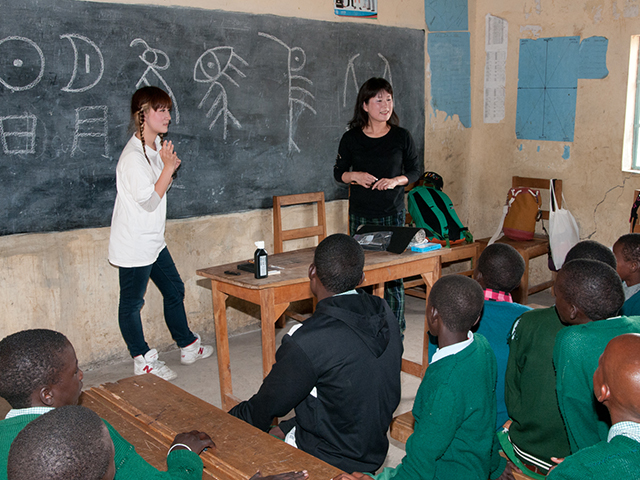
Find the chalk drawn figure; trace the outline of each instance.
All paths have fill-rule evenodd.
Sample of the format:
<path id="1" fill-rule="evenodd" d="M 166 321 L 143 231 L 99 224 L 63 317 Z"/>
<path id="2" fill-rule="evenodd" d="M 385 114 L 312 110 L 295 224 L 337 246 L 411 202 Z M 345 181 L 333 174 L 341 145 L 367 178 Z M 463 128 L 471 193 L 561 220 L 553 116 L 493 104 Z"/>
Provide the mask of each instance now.
<path id="1" fill-rule="evenodd" d="M 24 37 L 14 36 L 10 36 L 0 40 L 0 58 L 5 58 L 5 62 L 3 62 L 3 71 L 0 70 L 0 83 L 13 92 L 29 90 L 39 83 L 44 74 L 45 62 L 44 54 L 39 46 L 33 41 Z M 34 77 L 31 81 L 25 85 L 17 85 L 17 80 L 25 76 Z"/>
<path id="2" fill-rule="evenodd" d="M 306 63 L 306 55 L 303 49 L 299 47 L 295 47 L 291 48 L 279 39 L 267 33 L 259 32 L 258 35 L 271 39 L 286 48 L 288 52 L 288 93 L 289 115 L 289 130 L 288 149 L 290 153 L 294 148 L 297 152 L 301 151 L 293 139 L 294 132 L 297 119 L 304 110 L 308 109 L 315 115 L 317 114 L 316 110 L 308 103 L 308 99 L 315 100 L 315 97 L 307 89 L 300 85 L 308 84 L 313 85 L 312 81 L 306 77 L 296 74 L 303 69 Z M 302 109 L 295 113 L 294 119 L 294 109 L 295 105 L 301 105 Z"/>
<path id="3" fill-rule="evenodd" d="M 356 76 L 354 60 L 360 56 L 358 53 L 349 59 L 345 73 L 345 78 L 343 92 L 343 107 L 347 107 L 347 91 L 350 77 L 357 96 L 360 86 Z M 380 53 L 378 53 L 378 57 L 384 62 L 384 70 L 382 76 L 384 78 L 393 86 L 392 76 L 389 61 Z"/>
<path id="4" fill-rule="evenodd" d="M 130 44 L 130 48 L 136 45 L 142 45 L 146 48 L 143 53 L 138 57 L 147 65 L 147 68 L 139 80 L 136 85 L 136 89 L 146 86 L 152 86 L 147 77 L 151 71 L 158 78 L 171 98 L 173 104 L 172 109 L 175 114 L 176 125 L 179 123 L 180 117 L 177 100 L 171 89 L 164 79 L 159 71 L 167 70 L 170 65 L 170 60 L 167 54 L 161 50 L 152 48 L 142 39 L 138 38 L 133 40 Z M 161 59 L 163 63 L 160 63 Z"/>
<path id="5" fill-rule="evenodd" d="M 25 113 L 24 115 L 8 116 L 0 117 L 0 140 L 2 144 L 3 152 L 10 155 L 25 154 L 35 154 L 35 141 L 36 135 L 37 117 L 32 114 Z"/>
<path id="6" fill-rule="evenodd" d="M 108 106 L 86 106 L 84 107 L 76 108 L 76 114 L 74 138 L 71 152 L 71 156 L 74 156 L 79 146 L 79 143 L 82 138 L 102 138 L 104 143 L 104 151 L 103 156 L 108 158 L 109 154 L 108 138 L 108 124 L 107 120 Z"/>
<path id="7" fill-rule="evenodd" d="M 248 66 L 247 62 L 241 57 L 235 53 L 233 47 L 221 46 L 206 50 L 198 59 L 194 67 L 194 81 L 201 83 L 210 83 L 209 88 L 197 108 L 201 110 L 214 89 L 220 90 L 206 114 L 208 119 L 218 110 L 213 120 L 209 126 L 209 130 L 213 129 L 221 115 L 223 119 L 223 139 L 227 139 L 227 128 L 229 119 L 238 128 L 242 127 L 240 123 L 229 110 L 227 92 L 221 81 L 226 79 L 238 88 L 239 84 L 228 73 L 234 73 L 243 78 L 247 76 L 231 61 L 237 61 L 243 66 Z"/>
<path id="8" fill-rule="evenodd" d="M 74 65 L 71 78 L 69 82 L 62 90 L 67 92 L 76 93 L 83 92 L 89 90 L 99 83 L 104 73 L 104 59 L 100 49 L 95 43 L 88 38 L 78 34 L 64 34 L 59 37 L 69 39 L 74 52 Z M 86 53 L 81 57 L 76 41 L 80 40 L 92 48 L 97 55 L 97 59 L 98 65 L 92 65 L 92 55 Z M 79 73 L 81 77 L 92 79 L 95 75 L 95 79 L 89 84 L 82 87 L 75 87 L 74 84 L 78 79 Z M 78 69 L 82 60 L 84 60 L 83 68 Z"/>

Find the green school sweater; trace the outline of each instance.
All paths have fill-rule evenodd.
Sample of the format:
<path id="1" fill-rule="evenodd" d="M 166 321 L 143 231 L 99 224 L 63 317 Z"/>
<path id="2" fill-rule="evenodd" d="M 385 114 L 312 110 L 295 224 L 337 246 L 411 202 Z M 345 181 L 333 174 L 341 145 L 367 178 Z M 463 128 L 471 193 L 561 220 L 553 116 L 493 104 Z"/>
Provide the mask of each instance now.
<path id="1" fill-rule="evenodd" d="M 498 477 L 504 469 L 505 461 L 498 454 L 498 445 L 495 433 L 496 405 L 495 389 L 496 381 L 496 358 L 486 339 L 481 334 L 475 334 L 473 342 L 463 350 L 455 354 L 441 359 L 429 366 L 418 390 L 412 411 L 415 418 L 414 432 L 406 442 L 406 455 L 396 468 L 387 468 L 373 478 L 380 480 L 455 479 L 474 480 L 485 480 Z"/>
<path id="2" fill-rule="evenodd" d="M 583 449 L 567 458 L 548 475 L 547 480 L 574 480 L 597 479 L 612 479 L 628 480 L 640 478 L 640 444 L 634 440 L 624 436 L 619 435 L 612 438 L 610 442 L 604 441 Z"/>
<path id="3" fill-rule="evenodd" d="M 616 317 L 612 318 L 568 327 L 557 335 L 553 359 L 557 375 L 556 386 L 558 402 L 573 453 L 607 439 L 610 423 L 610 419 L 607 409 L 596 400 L 593 391 L 593 375 L 598 365 L 599 358 L 609 341 L 617 336 L 627 333 L 640 333 L 640 317 Z"/>
<path id="4" fill-rule="evenodd" d="M 505 380 L 505 400 L 508 412 L 512 422 L 509 433 L 512 442 L 524 451 L 551 464 L 551 456 L 562 458 L 570 454 L 569 443 L 556 397 L 556 378 L 553 362 L 553 353 L 556 337 L 565 327 L 561 322 L 554 307 L 538 309 L 523 314 L 514 324 L 509 341 L 509 352 Z"/>
<path id="5" fill-rule="evenodd" d="M 149 464 L 136 452 L 134 447 L 128 442 L 107 422 L 103 420 L 107 426 L 115 448 L 115 461 L 116 471 L 115 480 L 170 480 L 174 479 L 187 480 L 202 480 L 203 464 L 198 454 L 186 450 L 175 450 L 170 453 L 167 459 L 168 470 L 164 472 L 159 471 Z M 7 480 L 7 458 L 12 441 L 27 424 L 40 415 L 34 414 L 22 415 L 0 421 L 0 480 Z"/>

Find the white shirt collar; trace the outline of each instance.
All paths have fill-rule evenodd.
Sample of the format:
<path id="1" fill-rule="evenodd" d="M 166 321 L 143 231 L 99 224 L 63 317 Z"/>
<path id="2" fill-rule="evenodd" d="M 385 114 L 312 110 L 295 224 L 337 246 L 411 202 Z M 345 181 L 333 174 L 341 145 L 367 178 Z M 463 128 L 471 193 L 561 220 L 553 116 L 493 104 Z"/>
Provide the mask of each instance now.
<path id="1" fill-rule="evenodd" d="M 27 415 L 34 414 L 41 415 L 50 411 L 54 409 L 53 407 L 28 407 L 30 408 L 15 409 L 11 409 L 6 415 L 5 419 L 7 419 L 23 415 Z"/>
<path id="2" fill-rule="evenodd" d="M 448 356 L 456 354 L 468 347 L 474 340 L 474 336 L 473 332 L 469 331 L 467 335 L 467 340 L 450 345 L 442 348 L 438 348 L 432 357 L 431 364 L 432 364 L 439 360 Z"/>
<path id="3" fill-rule="evenodd" d="M 629 421 L 619 422 L 615 424 L 610 428 L 607 440 L 609 443 L 613 437 L 620 435 L 627 437 L 640 443 L 640 423 L 633 422 Z"/>

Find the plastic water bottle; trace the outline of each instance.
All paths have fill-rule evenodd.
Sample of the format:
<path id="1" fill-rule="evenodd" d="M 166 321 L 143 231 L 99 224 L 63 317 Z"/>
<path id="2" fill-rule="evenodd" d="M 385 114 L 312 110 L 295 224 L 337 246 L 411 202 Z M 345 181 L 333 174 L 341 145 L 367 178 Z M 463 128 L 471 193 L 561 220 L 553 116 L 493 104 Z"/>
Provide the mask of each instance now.
<path id="1" fill-rule="evenodd" d="M 267 277 L 268 273 L 268 256 L 266 251 L 264 248 L 264 241 L 255 242 L 257 249 L 254 254 L 255 278 L 259 279 Z"/>

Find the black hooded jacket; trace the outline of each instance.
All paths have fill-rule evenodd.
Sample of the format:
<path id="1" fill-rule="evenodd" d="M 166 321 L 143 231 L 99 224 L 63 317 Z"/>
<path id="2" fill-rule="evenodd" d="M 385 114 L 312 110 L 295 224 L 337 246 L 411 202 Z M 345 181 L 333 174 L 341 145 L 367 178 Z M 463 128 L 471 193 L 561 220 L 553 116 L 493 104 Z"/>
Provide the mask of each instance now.
<path id="1" fill-rule="evenodd" d="M 283 337 L 282 344 L 276 354 L 276 362 L 256 395 L 233 408 L 229 413 L 265 431 L 269 429 L 273 418 L 283 416 L 295 408 L 295 418 L 280 425 L 285 432 L 296 426 L 296 443 L 299 448 L 347 472 L 375 472 L 384 461 L 388 448 L 387 430 L 400 399 L 402 346 L 398 322 L 383 299 L 364 293 L 333 296 L 320 301 L 314 314 L 296 329 Z"/>

